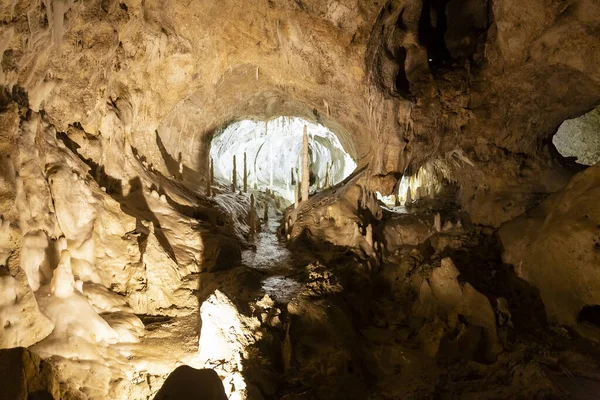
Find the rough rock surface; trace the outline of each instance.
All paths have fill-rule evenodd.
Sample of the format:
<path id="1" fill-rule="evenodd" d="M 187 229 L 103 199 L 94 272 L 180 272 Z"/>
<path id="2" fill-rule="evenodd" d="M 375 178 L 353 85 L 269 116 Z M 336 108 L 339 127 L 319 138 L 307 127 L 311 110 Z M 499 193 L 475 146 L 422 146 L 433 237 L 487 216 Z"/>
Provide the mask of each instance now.
<path id="1" fill-rule="evenodd" d="M 58 374 L 49 362 L 43 360 L 35 354 L 22 347 L 14 347 L 16 348 L 0 350 L 0 392 L 5 399 L 23 400 L 34 399 L 60 399 Z"/>
<path id="2" fill-rule="evenodd" d="M 600 283 L 600 194 L 600 164 L 575 175 L 566 187 L 548 198 L 528 215 L 520 217 L 504 225 L 499 232 L 505 249 L 503 259 L 514 266 L 518 275 L 538 288 L 549 316 L 554 320 L 562 324 L 576 326 L 580 313 L 584 306 L 594 306 L 600 304 L 600 295 L 596 289 Z"/>

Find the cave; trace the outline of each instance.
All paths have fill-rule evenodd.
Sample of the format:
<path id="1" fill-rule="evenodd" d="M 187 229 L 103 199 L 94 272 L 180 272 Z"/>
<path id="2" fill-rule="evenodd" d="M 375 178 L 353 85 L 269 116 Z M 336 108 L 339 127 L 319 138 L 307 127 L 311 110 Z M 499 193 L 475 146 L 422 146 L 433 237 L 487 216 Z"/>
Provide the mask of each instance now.
<path id="1" fill-rule="evenodd" d="M 596 398 L 600 388 L 600 82 L 598 37 L 600 10 L 593 0 L 551 4 L 538 0 L 385 0 L 285 0 L 200 2 L 145 0 L 14 0 L 0 4 L 0 399 L 180 399 L 287 400 Z"/>
<path id="2" fill-rule="evenodd" d="M 246 188 L 263 192 L 268 191 L 286 200 L 288 205 L 295 202 L 295 188 L 300 186 L 303 168 L 302 163 L 303 135 L 306 126 L 308 144 L 309 190 L 314 191 L 334 185 L 342 181 L 356 169 L 356 163 L 344 149 L 337 135 L 325 127 L 296 117 L 280 117 L 267 121 L 242 120 L 231 124 L 214 135 L 209 154 L 214 171 L 214 178 L 225 186 L 229 183 L 233 184 L 233 170 L 236 169 L 236 187 L 242 188 L 244 183 L 244 167 L 246 171 Z"/>

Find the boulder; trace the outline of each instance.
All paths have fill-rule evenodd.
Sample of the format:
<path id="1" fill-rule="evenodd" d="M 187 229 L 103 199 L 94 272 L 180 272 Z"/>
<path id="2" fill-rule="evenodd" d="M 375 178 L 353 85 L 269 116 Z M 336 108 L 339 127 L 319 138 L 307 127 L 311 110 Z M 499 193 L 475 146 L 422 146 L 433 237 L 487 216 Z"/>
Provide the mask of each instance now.
<path id="1" fill-rule="evenodd" d="M 469 283 L 460 283 L 457 278 L 460 273 L 450 258 L 443 258 L 440 267 L 433 270 L 428 280 L 423 280 L 419 288 L 419 301 L 415 305 L 415 315 L 425 318 L 427 322 L 419 334 L 423 350 L 431 356 L 452 353 L 472 356 L 475 360 L 490 361 L 502 350 L 498 337 L 495 312 L 488 298 L 477 290 Z"/>
<path id="2" fill-rule="evenodd" d="M 178 399 L 197 400 L 228 400 L 224 388 L 220 378 L 213 369 L 195 369 L 185 365 L 177 368 L 170 374 L 154 398 L 154 400 L 174 400 Z"/>

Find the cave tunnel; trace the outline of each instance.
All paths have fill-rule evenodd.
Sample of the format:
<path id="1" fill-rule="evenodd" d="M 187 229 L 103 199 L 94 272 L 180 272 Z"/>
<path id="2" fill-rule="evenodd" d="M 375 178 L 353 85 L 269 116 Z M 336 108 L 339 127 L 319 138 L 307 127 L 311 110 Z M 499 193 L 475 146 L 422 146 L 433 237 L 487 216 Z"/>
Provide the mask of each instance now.
<path id="1" fill-rule="evenodd" d="M 288 400 L 597 398 L 600 391 L 600 86 L 600 10 L 594 0 L 551 4 L 542 0 L 383 0 L 230 0 L 195 2 L 179 0 L 0 1 L 0 399 L 148 400 L 153 399 Z"/>
<path id="2" fill-rule="evenodd" d="M 307 127 L 310 177 L 309 189 L 313 191 L 337 184 L 353 172 L 357 164 L 344 149 L 336 135 L 325 127 L 296 117 L 279 117 L 266 121 L 245 120 L 232 123 L 214 136 L 211 142 L 210 158 L 214 164 L 215 179 L 231 186 L 234 166 L 233 159 L 235 155 L 237 187 L 240 188 L 243 183 L 244 159 L 246 159 L 247 181 L 248 188 L 265 192 L 268 189 L 284 199 L 290 204 L 294 202 L 295 187 L 299 185 L 302 177 L 302 152 L 304 127 Z"/>

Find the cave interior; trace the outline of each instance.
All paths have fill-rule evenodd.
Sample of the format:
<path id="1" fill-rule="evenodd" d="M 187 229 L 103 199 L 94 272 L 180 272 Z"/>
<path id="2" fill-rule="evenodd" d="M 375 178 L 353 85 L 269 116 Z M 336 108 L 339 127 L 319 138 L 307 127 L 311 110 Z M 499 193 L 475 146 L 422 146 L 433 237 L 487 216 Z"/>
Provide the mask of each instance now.
<path id="1" fill-rule="evenodd" d="M 172 1 L 150 0 L 2 0 L 0 10 L 0 399 L 131 399 L 305 400 L 477 399 L 596 399 L 600 397 L 600 45 L 600 2 L 596 0 L 332 0 Z"/>

